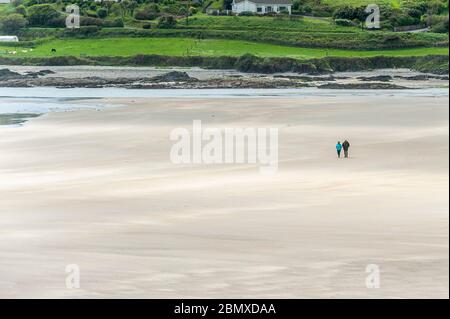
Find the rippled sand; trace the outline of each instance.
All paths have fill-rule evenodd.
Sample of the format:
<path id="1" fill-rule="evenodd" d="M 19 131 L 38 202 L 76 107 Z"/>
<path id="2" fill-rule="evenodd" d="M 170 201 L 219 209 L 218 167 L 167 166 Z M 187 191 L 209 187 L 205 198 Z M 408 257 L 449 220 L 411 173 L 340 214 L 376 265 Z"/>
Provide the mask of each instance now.
<path id="1" fill-rule="evenodd" d="M 283 98 L 273 99 L 121 99 L 105 101 L 129 106 L 46 114 L 19 127 L 0 127 L 0 297 L 100 297 L 177 298 L 181 297 L 316 298 L 352 297 L 357 298 L 449 298 L 448 181 L 448 97 L 399 97 L 376 94 L 362 97 Z M 280 128 L 280 160 L 278 174 L 261 176 L 257 167 L 250 165 L 218 165 L 176 166 L 169 161 L 169 132 L 176 127 L 190 128 L 194 119 L 201 120 L 205 126 L 276 127 Z M 81 273 L 81 289 L 67 289 L 65 267 L 69 264 L 79 265 Z M 381 288 L 366 289 L 366 266 L 377 264 L 381 271 Z M 333 144 L 345 138 L 351 141 L 351 158 L 337 160 Z"/>

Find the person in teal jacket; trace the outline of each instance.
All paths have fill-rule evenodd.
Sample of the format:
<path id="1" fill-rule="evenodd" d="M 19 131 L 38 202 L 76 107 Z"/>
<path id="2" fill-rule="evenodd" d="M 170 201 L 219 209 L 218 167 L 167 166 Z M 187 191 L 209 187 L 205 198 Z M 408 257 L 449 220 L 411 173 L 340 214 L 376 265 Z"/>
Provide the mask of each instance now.
<path id="1" fill-rule="evenodd" d="M 339 140 L 336 145 L 336 149 L 338 157 L 339 159 L 340 157 L 340 156 L 342 148 L 342 145 Z"/>

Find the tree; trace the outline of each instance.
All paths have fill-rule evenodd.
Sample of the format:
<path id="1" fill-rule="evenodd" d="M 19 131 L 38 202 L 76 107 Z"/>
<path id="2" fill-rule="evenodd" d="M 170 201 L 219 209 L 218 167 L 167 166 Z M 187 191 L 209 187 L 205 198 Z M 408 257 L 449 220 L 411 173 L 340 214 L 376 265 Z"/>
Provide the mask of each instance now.
<path id="1" fill-rule="evenodd" d="M 111 12 L 111 9 L 112 5 L 116 2 L 110 1 L 103 1 L 102 4 L 106 7 L 108 11 L 108 16 Z"/>
<path id="2" fill-rule="evenodd" d="M 36 5 L 29 7 L 28 12 L 28 21 L 31 26 L 45 26 L 50 20 L 54 20 L 60 16 L 60 13 L 54 9 L 51 5 L 47 4 L 44 4 L 40 5 Z"/>
<path id="3" fill-rule="evenodd" d="M 361 28 L 363 28 L 365 20 L 368 15 L 365 11 L 365 7 L 357 7 L 357 8 L 350 6 L 346 6 L 336 9 L 336 10 L 333 14 L 333 18 L 336 20 L 356 20 L 361 24 Z"/>
<path id="4" fill-rule="evenodd" d="M 110 14 L 112 14 L 116 16 L 117 17 L 123 17 L 124 10 L 121 4 L 122 3 L 115 3 L 111 6 L 110 10 Z"/>
<path id="5" fill-rule="evenodd" d="M 12 14 L 3 18 L 0 23 L 0 27 L 3 31 L 11 33 L 13 33 L 24 27 L 28 24 L 28 21 L 20 14 Z"/>
<path id="6" fill-rule="evenodd" d="M 167 29 L 174 28 L 176 25 L 176 21 L 174 17 L 172 16 L 166 16 L 162 17 L 161 18 L 158 23 L 157 27 L 163 29 Z"/>
<path id="7" fill-rule="evenodd" d="M 131 17 L 132 15 L 133 17 L 136 8 L 138 7 L 138 3 L 135 1 L 130 1 L 129 6 L 128 4 L 128 9 Z"/>
<path id="8" fill-rule="evenodd" d="M 127 14 L 128 14 L 131 16 L 133 16 L 134 10 L 136 7 L 137 3 L 133 1 L 125 0 L 123 0 L 121 3 L 121 7 L 122 5 L 124 15 Z"/>
<path id="9" fill-rule="evenodd" d="M 107 17 L 108 13 L 107 9 L 103 8 L 99 8 L 96 13 L 98 18 L 99 18 L 103 19 Z"/>
<path id="10" fill-rule="evenodd" d="M 338 10 L 337 8 L 333 14 L 333 18 L 336 19 L 341 19 L 354 20 L 355 18 L 355 10 L 353 7 L 349 6 L 345 6 L 343 7 L 339 7 Z"/>
<path id="11" fill-rule="evenodd" d="M 150 4 L 136 11 L 135 16 L 134 14 L 135 19 L 140 20 L 153 20 L 157 18 L 159 14 L 159 9 L 157 5 L 153 4 Z"/>
<path id="12" fill-rule="evenodd" d="M 16 10 L 16 13 L 20 14 L 25 17 L 27 16 L 27 10 L 25 6 L 23 5 L 18 5 L 20 6 L 16 7 L 15 12 Z"/>
<path id="13" fill-rule="evenodd" d="M 227 10 L 231 10 L 232 8 L 233 0 L 224 0 L 224 9 Z"/>

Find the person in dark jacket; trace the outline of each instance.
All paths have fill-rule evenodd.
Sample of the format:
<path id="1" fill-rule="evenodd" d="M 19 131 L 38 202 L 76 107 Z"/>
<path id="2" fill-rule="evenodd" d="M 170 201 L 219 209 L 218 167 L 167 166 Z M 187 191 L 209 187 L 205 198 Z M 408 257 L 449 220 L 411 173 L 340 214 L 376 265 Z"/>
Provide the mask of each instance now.
<path id="1" fill-rule="evenodd" d="M 342 145 L 340 141 L 338 141 L 336 145 L 336 149 L 338 157 L 339 158 L 340 158 L 342 147 Z"/>
<path id="2" fill-rule="evenodd" d="M 348 158 L 348 155 L 350 144 L 347 140 L 345 140 L 342 145 L 343 151 L 344 149 L 344 154 L 345 158 Z"/>

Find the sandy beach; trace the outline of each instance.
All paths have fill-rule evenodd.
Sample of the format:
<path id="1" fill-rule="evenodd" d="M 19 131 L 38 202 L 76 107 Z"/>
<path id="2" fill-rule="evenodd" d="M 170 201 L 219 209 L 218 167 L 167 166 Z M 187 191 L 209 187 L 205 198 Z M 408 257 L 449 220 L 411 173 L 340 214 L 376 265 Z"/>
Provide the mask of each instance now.
<path id="1" fill-rule="evenodd" d="M 216 99 L 146 98 L 105 99 L 95 103 L 114 104 L 111 108 L 49 113 L 29 121 L 20 127 L 0 126 L 0 298 L 112 298 L 449 298 L 449 218 L 448 214 L 449 164 L 448 97 L 418 97 L 396 96 L 374 92 L 373 96 L 342 96 L 295 98 L 240 98 Z M 258 165 L 175 165 L 170 160 L 170 131 L 177 127 L 192 128 L 192 120 L 201 120 L 205 127 L 275 127 L 279 129 L 279 170 L 273 175 L 259 174 Z M 66 266 L 70 264 L 80 266 L 80 289 L 66 289 Z M 366 266 L 379 265 L 381 288 L 366 288 Z M 350 159 L 336 159 L 334 144 L 346 137 L 352 145 Z"/>

